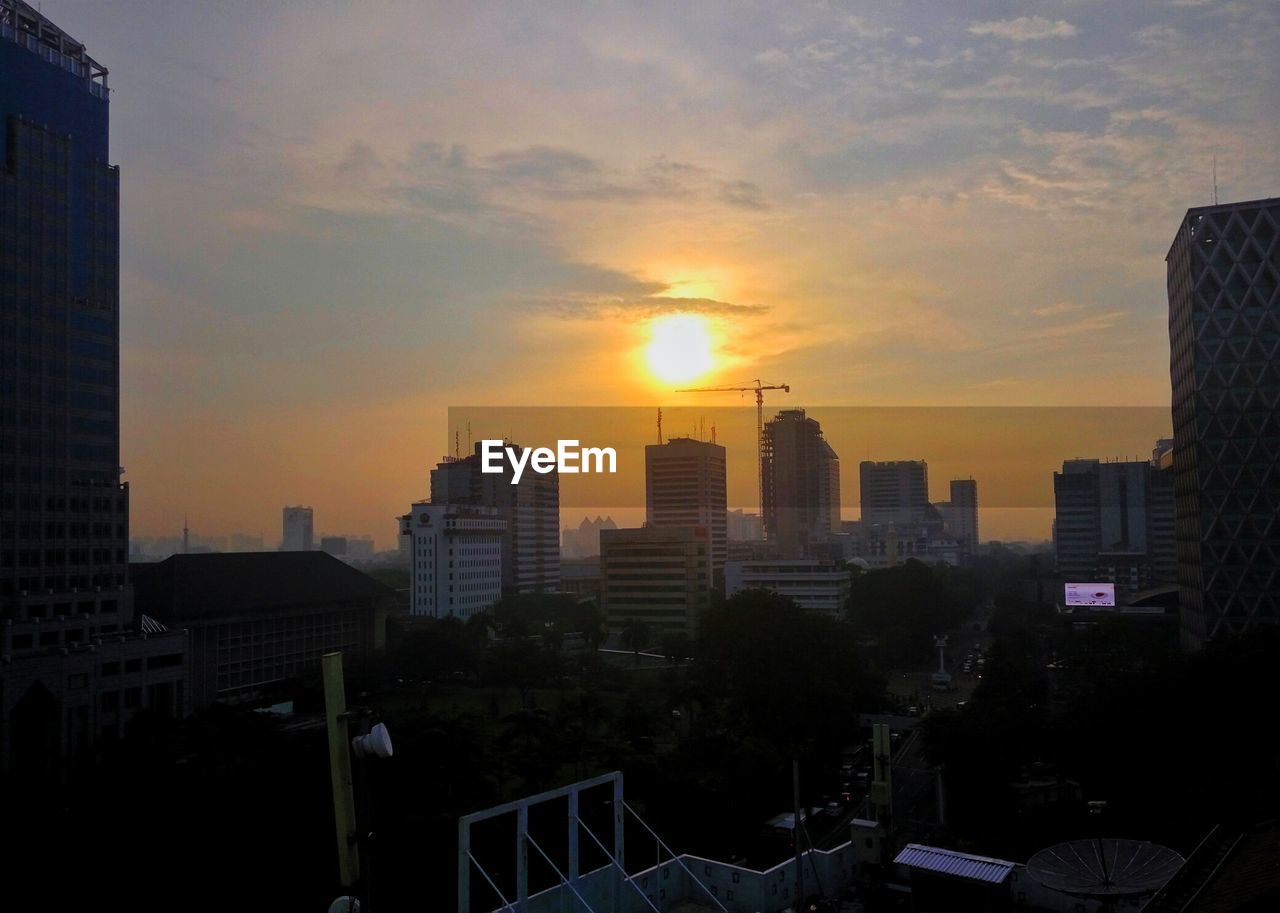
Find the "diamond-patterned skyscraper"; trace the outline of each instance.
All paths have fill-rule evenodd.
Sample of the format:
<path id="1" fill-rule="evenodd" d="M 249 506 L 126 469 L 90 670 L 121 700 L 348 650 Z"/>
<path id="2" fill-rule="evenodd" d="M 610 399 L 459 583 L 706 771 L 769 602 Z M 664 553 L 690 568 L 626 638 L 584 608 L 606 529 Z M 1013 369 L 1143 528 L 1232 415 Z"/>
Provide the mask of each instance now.
<path id="1" fill-rule="evenodd" d="M 1183 645 L 1193 648 L 1214 637 L 1280 621 L 1280 240 L 1280 198 L 1189 209 L 1167 257 L 1179 577 Z"/>

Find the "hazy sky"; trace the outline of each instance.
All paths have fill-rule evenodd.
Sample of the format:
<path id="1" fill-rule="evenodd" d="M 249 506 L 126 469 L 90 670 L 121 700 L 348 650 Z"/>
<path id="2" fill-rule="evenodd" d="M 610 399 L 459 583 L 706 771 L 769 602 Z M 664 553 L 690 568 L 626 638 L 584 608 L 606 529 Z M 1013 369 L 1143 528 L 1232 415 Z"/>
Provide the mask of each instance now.
<path id="1" fill-rule="evenodd" d="M 313 504 L 318 531 L 370 532 L 389 547 L 397 513 L 426 492 L 427 469 L 445 450 L 448 405 L 656 404 L 679 399 L 645 370 L 641 354 L 654 316 L 683 310 L 707 314 L 720 351 L 703 385 L 760 377 L 793 385 L 789 404 L 1167 404 L 1169 394 L 1163 258 L 1184 209 L 1210 202 L 1213 155 L 1224 201 L 1280 194 L 1280 5 L 1254 2 L 862 3 L 485 4 L 45 1 L 42 8 L 112 71 L 112 158 L 122 169 L 123 450 L 137 535 L 179 531 L 184 511 L 197 532 L 263 531 L 277 539 L 282 503 Z"/>

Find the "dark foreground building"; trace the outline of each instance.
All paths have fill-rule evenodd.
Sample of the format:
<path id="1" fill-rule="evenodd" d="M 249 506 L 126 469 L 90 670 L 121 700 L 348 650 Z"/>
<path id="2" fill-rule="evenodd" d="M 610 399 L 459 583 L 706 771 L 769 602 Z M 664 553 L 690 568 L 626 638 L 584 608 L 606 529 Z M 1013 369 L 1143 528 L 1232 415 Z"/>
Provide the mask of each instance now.
<path id="1" fill-rule="evenodd" d="M 138 605 L 143 611 L 173 628 L 186 628 L 190 637 L 191 701 L 193 709 L 216 703 L 236 703 L 273 696 L 282 682 L 319 669 L 321 655 L 341 649 L 356 668 L 384 643 L 386 618 L 399 604 L 396 592 L 325 552 L 265 552 L 251 553 L 176 555 L 157 563 L 133 565 Z"/>
<path id="2" fill-rule="evenodd" d="M 109 162 L 107 71 L 86 54 L 83 46 L 21 0 L 0 0 L 0 768 L 42 769 L 119 736 L 136 713 L 146 708 L 180 716 L 185 710 L 185 639 L 135 616 L 127 565 L 129 493 L 119 463 L 119 173 Z"/>
<path id="3" fill-rule="evenodd" d="M 1184 646 L 1193 648 L 1222 633 L 1240 633 L 1253 625 L 1280 623 L 1280 199 L 1271 199 L 1189 209 L 1167 256 L 1174 441 L 1174 472 L 1179 583 L 1181 590 Z"/>

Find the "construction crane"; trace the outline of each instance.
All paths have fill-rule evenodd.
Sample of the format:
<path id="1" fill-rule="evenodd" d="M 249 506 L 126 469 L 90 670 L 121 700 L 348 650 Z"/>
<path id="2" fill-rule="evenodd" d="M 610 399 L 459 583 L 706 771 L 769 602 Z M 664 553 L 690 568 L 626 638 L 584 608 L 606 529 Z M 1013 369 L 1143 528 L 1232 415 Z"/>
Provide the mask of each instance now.
<path id="1" fill-rule="evenodd" d="M 780 390 L 785 393 L 791 392 L 788 384 L 763 384 L 761 380 L 756 379 L 753 386 L 736 386 L 678 389 L 676 393 L 754 392 L 757 411 L 757 436 L 758 456 L 757 467 L 761 517 L 763 518 L 765 499 L 764 494 L 763 463 L 764 459 L 763 414 L 764 390 Z"/>

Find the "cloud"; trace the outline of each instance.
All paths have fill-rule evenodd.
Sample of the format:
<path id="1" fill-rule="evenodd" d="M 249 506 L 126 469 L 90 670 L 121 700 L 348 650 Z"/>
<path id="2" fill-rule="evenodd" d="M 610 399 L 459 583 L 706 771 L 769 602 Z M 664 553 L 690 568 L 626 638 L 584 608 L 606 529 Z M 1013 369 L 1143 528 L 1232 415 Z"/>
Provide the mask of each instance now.
<path id="1" fill-rule="evenodd" d="M 763 210 L 768 208 L 768 204 L 764 201 L 761 188 L 754 183 L 742 180 L 722 182 L 719 197 L 724 202 L 736 207 L 753 210 Z"/>
<path id="2" fill-rule="evenodd" d="M 1133 36 L 1138 43 L 1152 48 L 1174 48 L 1186 43 L 1186 38 L 1178 29 L 1166 24 L 1152 24 L 1136 31 Z"/>
<path id="3" fill-rule="evenodd" d="M 1074 312 L 1081 309 L 1082 305 L 1074 302 L 1066 301 L 1061 301 L 1034 309 L 1030 312 L 1037 317 L 1044 318 Z"/>
<path id="4" fill-rule="evenodd" d="M 375 150 L 369 145 L 359 140 L 355 140 L 349 146 L 343 158 L 337 165 L 337 172 L 345 177 L 363 177 L 380 166 L 381 161 Z"/>
<path id="5" fill-rule="evenodd" d="M 682 313 L 740 317 L 761 316 L 769 310 L 766 306 L 737 304 L 705 298 L 671 297 L 654 294 L 634 297 L 571 295 L 523 299 L 515 303 L 524 308 L 546 312 L 569 319 L 643 319 L 665 314 Z"/>
<path id="6" fill-rule="evenodd" d="M 1038 16 L 1023 16 L 1008 20 L 997 20 L 972 23 L 967 30 L 970 34 L 1003 38 L 1014 41 L 1042 40 L 1049 38 L 1062 38 L 1075 36 L 1079 31 L 1075 26 L 1064 20 L 1052 20 Z"/>
<path id="7" fill-rule="evenodd" d="M 777 47 L 771 47 L 754 55 L 754 60 L 758 63 L 768 66 L 781 66 L 786 64 L 790 59 L 787 52 Z"/>
<path id="8" fill-rule="evenodd" d="M 601 170 L 599 163 L 585 156 L 567 149 L 540 145 L 518 150 L 499 152 L 488 157 L 487 161 L 497 174 L 514 179 L 565 180 L 580 176 L 597 174 Z"/>
<path id="9" fill-rule="evenodd" d="M 844 45 L 829 38 L 823 38 L 804 47 L 801 51 L 802 56 L 815 62 L 822 63 L 830 62 L 843 54 L 847 50 Z"/>
<path id="10" fill-rule="evenodd" d="M 845 26 L 848 31 L 861 38 L 881 38 L 886 37 L 893 32 L 893 28 L 872 25 L 862 17 L 850 15 L 845 19 Z"/>

